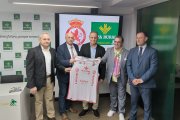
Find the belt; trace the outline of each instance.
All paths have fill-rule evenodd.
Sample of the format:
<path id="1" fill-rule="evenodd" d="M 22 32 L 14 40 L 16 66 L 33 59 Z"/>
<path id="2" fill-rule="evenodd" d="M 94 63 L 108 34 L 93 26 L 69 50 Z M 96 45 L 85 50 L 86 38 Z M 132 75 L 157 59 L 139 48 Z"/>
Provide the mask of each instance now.
<path id="1" fill-rule="evenodd" d="M 52 77 L 51 76 L 51 75 L 47 75 L 46 78 Z"/>

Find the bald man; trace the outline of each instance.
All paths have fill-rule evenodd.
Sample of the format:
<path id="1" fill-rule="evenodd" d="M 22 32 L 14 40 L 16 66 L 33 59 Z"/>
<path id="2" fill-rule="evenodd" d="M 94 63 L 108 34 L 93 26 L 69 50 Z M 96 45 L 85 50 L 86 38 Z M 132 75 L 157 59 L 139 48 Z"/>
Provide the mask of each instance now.
<path id="1" fill-rule="evenodd" d="M 36 120 L 44 120 L 43 113 L 43 104 L 44 104 L 43 100 L 45 100 L 46 110 L 47 108 L 47 114 L 48 120 L 56 120 L 55 117 L 54 103 L 53 92 L 54 88 L 55 72 L 54 70 L 55 66 L 55 51 L 54 49 L 50 47 L 51 40 L 49 34 L 47 33 L 42 33 L 39 37 L 39 46 L 37 46 L 28 50 L 28 53 L 26 58 L 27 64 L 26 68 L 27 80 L 28 78 L 27 86 L 30 90 L 30 93 L 34 95 L 35 97 L 35 114 Z"/>
<path id="2" fill-rule="evenodd" d="M 68 90 L 69 82 L 69 73 L 73 64 L 75 61 L 74 57 L 78 56 L 79 52 L 78 46 L 72 42 L 74 42 L 74 35 L 71 33 L 67 33 L 65 36 L 66 42 L 61 45 L 57 48 L 57 54 L 56 52 L 57 58 L 57 65 L 56 63 L 57 69 L 57 75 L 59 87 L 59 112 L 62 117 L 62 120 L 69 120 L 68 115 L 67 117 L 66 111 L 68 110 L 73 113 L 77 113 L 77 110 L 72 109 L 70 106 L 70 101 L 66 99 Z"/>

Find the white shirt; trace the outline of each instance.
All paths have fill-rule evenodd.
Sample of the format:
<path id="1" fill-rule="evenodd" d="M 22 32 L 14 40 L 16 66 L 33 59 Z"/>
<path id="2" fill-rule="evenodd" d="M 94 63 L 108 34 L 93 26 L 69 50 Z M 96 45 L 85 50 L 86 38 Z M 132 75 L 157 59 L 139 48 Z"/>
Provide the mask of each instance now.
<path id="1" fill-rule="evenodd" d="M 51 54 L 49 50 L 49 47 L 48 49 L 44 49 L 43 46 L 41 46 L 43 54 L 44 54 L 46 67 L 46 74 L 47 76 L 51 74 Z"/>
<path id="2" fill-rule="evenodd" d="M 78 56 L 77 55 L 77 53 L 75 48 L 73 44 L 72 46 L 74 57 Z M 67 43 L 67 47 L 69 51 L 71 58 L 72 58 L 71 46 L 68 44 Z"/>

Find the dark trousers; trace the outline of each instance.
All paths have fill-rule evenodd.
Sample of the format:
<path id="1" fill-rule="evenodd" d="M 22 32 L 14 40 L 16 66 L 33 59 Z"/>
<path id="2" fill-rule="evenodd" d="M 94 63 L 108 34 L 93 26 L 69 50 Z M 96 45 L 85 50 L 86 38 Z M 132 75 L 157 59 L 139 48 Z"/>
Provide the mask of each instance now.
<path id="1" fill-rule="evenodd" d="M 145 88 L 139 87 L 141 86 L 136 87 L 132 85 L 130 85 L 131 97 L 131 105 L 130 116 L 130 120 L 137 120 L 137 114 L 138 100 L 141 95 L 142 101 L 143 99 L 144 111 L 144 120 L 151 120 L 151 109 L 152 111 L 151 103 L 152 93 L 150 88 Z"/>
<path id="2" fill-rule="evenodd" d="M 59 105 L 59 113 L 61 114 L 65 112 L 66 112 L 66 109 L 67 111 L 70 107 L 70 100 L 65 99 L 67 98 L 68 88 L 69 84 L 67 83 L 61 82 L 63 81 L 58 80 L 59 86 L 59 101 L 58 99 Z"/>

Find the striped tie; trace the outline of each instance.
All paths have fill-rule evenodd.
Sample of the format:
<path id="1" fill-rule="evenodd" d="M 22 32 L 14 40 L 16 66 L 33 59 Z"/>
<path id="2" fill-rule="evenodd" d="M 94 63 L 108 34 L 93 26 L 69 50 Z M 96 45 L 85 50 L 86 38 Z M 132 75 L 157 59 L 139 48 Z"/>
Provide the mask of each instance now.
<path id="1" fill-rule="evenodd" d="M 71 58 L 75 58 L 75 56 L 73 50 L 73 46 L 69 47 L 71 48 Z"/>

